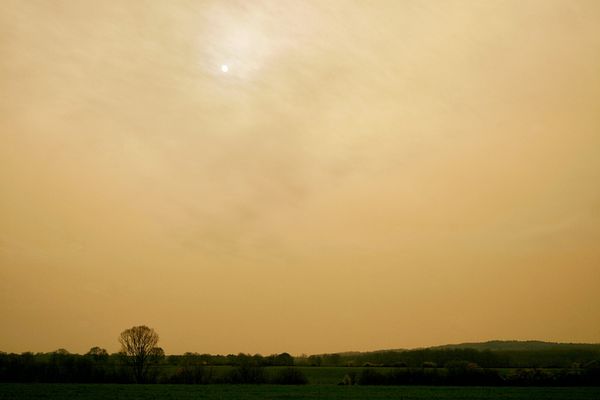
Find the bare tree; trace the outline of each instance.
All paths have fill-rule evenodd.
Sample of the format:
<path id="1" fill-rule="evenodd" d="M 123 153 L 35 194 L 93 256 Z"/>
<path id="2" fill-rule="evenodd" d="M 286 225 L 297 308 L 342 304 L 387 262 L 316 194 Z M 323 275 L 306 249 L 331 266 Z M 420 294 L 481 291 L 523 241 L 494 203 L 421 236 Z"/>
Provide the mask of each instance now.
<path id="1" fill-rule="evenodd" d="M 121 345 L 121 351 L 127 358 L 130 364 L 133 368 L 134 378 L 137 383 L 141 383 L 145 382 L 150 365 L 158 361 L 164 354 L 161 348 L 156 347 L 160 336 L 151 328 L 143 325 L 141 326 L 135 326 L 122 332 L 119 337 L 119 341 Z"/>

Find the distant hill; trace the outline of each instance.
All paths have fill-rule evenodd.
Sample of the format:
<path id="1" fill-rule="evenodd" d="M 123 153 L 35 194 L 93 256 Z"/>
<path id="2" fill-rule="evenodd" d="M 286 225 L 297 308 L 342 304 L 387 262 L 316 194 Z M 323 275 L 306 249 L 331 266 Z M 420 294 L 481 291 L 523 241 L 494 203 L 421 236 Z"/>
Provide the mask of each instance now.
<path id="1" fill-rule="evenodd" d="M 403 348 L 375 350 L 366 352 L 354 351 L 335 353 L 341 356 L 347 356 L 382 353 L 430 350 L 467 349 L 472 349 L 480 351 L 535 351 L 558 350 L 583 350 L 600 351 L 600 343 L 565 343 L 549 342 L 533 340 L 522 341 L 512 340 L 493 340 L 484 342 L 471 342 L 456 344 L 451 344 L 409 349 Z"/>
<path id="2" fill-rule="evenodd" d="M 575 365 L 587 365 L 592 362 L 600 363 L 600 344 L 578 343 L 557 343 L 538 341 L 506 341 L 496 340 L 487 342 L 452 344 L 425 348 L 407 349 L 393 349 L 364 352 L 355 352 L 315 355 L 306 360 L 309 365 L 342 366 L 395 366 L 418 367 L 435 365 L 439 366 L 448 365 L 452 363 L 469 361 L 485 368 L 528 368 L 532 367 L 547 368 L 569 368 Z"/>
<path id="3" fill-rule="evenodd" d="M 533 351 L 556 350 L 600 350 L 600 344 L 582 343 L 561 343 L 538 341 L 533 340 L 525 341 L 507 341 L 495 340 L 493 341 L 468 343 L 452 344 L 430 347 L 427 349 L 473 349 L 481 351 L 487 350 L 492 351 Z"/>

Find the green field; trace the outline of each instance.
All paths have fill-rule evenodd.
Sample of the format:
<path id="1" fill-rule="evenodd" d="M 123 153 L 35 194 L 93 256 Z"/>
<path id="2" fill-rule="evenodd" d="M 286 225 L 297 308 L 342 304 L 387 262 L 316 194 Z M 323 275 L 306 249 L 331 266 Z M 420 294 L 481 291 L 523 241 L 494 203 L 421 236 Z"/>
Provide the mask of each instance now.
<path id="1" fill-rule="evenodd" d="M 592 400 L 600 398 L 600 388 L 506 388 L 472 387 L 375 387 L 320 385 L 294 386 L 259 385 L 157 385 L 73 384 L 0 384 L 0 400 L 43 399 L 80 399 L 84 400 L 107 399 L 135 400 L 140 399 L 204 399 L 208 400 L 293 399 L 345 399 L 352 400 L 367 399 L 371 400 L 384 399 L 423 400 L 463 400 L 486 399 L 521 400 Z"/>

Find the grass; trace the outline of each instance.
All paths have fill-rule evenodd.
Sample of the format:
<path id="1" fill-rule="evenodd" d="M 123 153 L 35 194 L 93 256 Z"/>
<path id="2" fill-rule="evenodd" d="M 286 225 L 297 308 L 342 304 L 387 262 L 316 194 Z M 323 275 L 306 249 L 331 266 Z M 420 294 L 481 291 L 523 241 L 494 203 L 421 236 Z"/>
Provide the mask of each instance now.
<path id="1" fill-rule="evenodd" d="M 137 385 L 95 384 L 0 384 L 0 400 L 55 399 L 78 399 L 85 400 L 108 399 L 138 400 L 142 399 L 179 400 L 196 399 L 201 400 L 259 400 L 292 399 L 355 400 L 363 399 L 376 400 L 392 399 L 405 400 L 464 400 L 487 399 L 510 400 L 591 400 L 600 398 L 600 388 L 513 388 L 479 387 L 375 387 L 320 385 L 294 386 L 260 385 Z"/>

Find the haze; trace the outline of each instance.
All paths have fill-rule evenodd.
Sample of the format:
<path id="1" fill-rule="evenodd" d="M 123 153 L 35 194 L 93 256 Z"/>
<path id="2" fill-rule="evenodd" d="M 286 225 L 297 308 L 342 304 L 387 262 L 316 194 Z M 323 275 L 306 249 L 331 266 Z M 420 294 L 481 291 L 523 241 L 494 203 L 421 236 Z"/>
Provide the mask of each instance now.
<path id="1" fill-rule="evenodd" d="M 118 351 L 117 334 L 132 325 L 146 324 L 157 330 L 166 353 L 312 353 L 410 347 L 494 339 L 532 339 L 575 342 L 600 342 L 600 3 L 596 1 L 250 1 L 6 1 L 0 8 L 0 350 L 17 352 L 65 349 L 81 353 L 96 345 Z"/>

